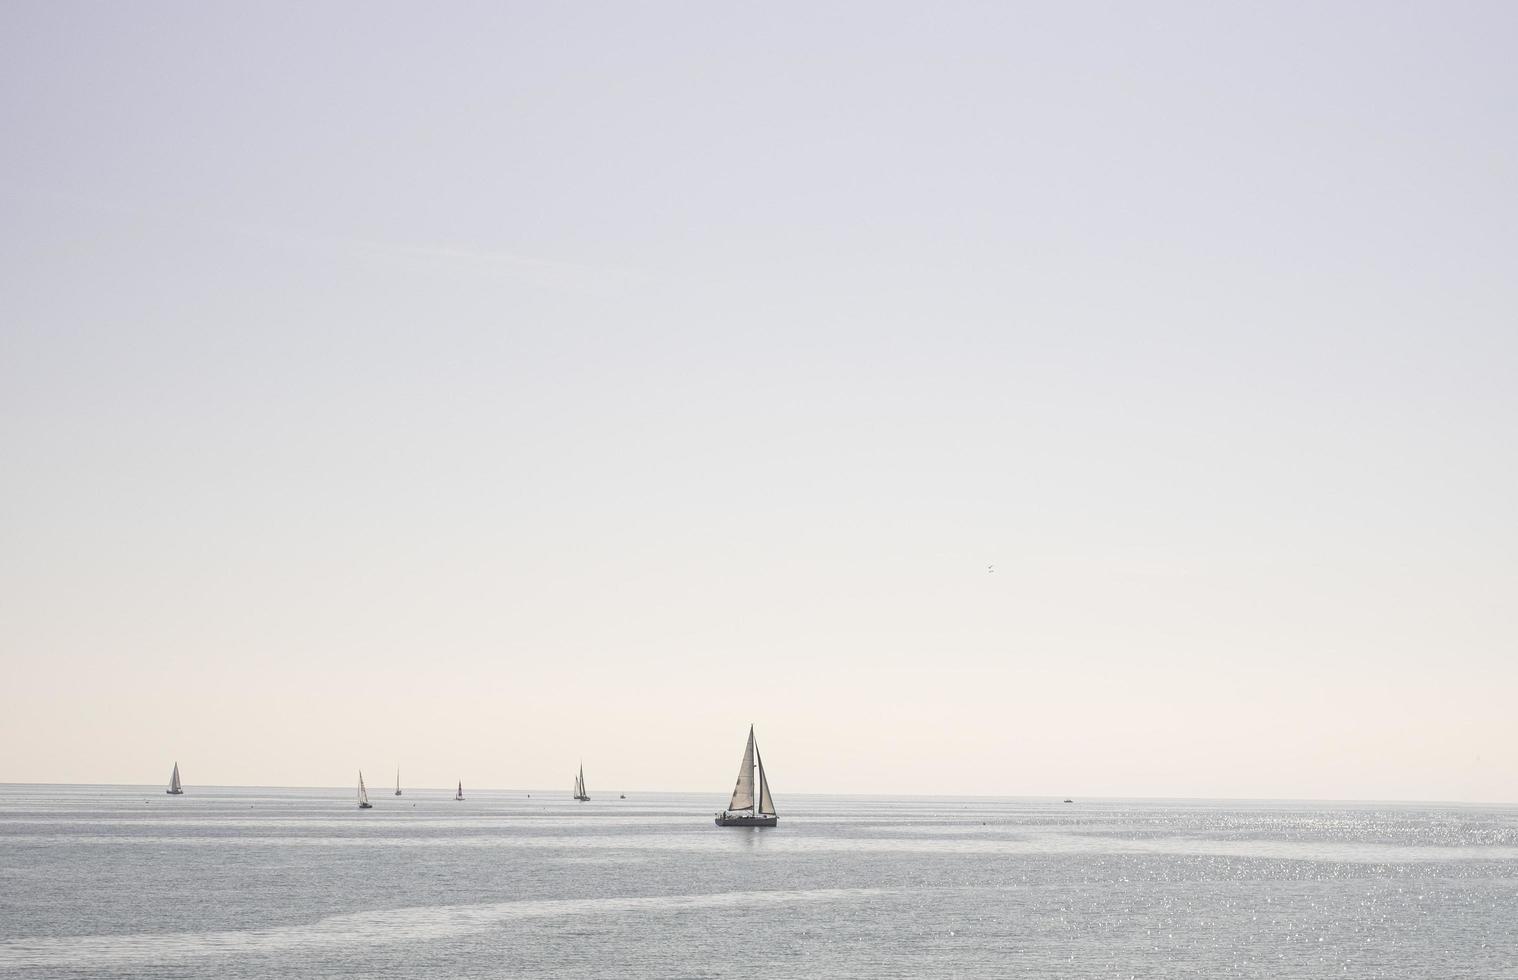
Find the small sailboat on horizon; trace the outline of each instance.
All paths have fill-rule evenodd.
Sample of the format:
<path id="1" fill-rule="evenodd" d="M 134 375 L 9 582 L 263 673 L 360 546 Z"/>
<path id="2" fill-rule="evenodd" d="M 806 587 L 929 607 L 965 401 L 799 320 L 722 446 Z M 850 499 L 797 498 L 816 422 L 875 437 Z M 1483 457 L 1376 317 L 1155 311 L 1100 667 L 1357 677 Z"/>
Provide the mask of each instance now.
<path id="1" fill-rule="evenodd" d="M 176 760 L 173 767 L 169 784 L 165 794 L 172 795 L 182 795 L 184 794 L 177 762 Z"/>
<path id="2" fill-rule="evenodd" d="M 775 827 L 778 819 L 752 725 L 750 731 L 737 782 L 728 807 L 716 815 L 715 822 L 717 826 L 762 827 Z"/>
<path id="3" fill-rule="evenodd" d="M 400 782 L 399 769 L 397 769 L 396 782 L 396 787 L 394 793 L 394 795 L 398 797 L 403 795 Z"/>
<path id="4" fill-rule="evenodd" d="M 358 809 L 369 809 L 373 806 L 369 801 L 361 771 L 359 771 L 358 784 Z"/>
<path id="5" fill-rule="evenodd" d="M 574 791 L 573 798 L 577 801 L 589 801 L 589 797 L 585 787 L 583 768 L 583 761 L 574 781 Z"/>
<path id="6" fill-rule="evenodd" d="M 457 801 L 463 801 L 464 797 L 462 789 L 462 784 L 460 780 L 454 799 Z"/>

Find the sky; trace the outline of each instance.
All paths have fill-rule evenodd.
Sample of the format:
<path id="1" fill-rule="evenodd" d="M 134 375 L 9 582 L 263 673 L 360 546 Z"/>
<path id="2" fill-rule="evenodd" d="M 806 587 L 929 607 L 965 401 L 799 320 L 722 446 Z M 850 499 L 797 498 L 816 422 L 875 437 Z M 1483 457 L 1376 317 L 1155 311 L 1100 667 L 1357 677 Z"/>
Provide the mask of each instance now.
<path id="1" fill-rule="evenodd" d="M 349 785 L 360 767 L 382 784 L 398 765 L 409 785 L 567 789 L 582 758 L 590 789 L 729 791 L 752 722 L 781 808 L 787 792 L 1518 801 L 1518 382 L 1517 7 L 1507 3 L 797 4 L 104 4 L 19 0 L 0 9 L 0 782 L 163 783 L 176 759 L 188 784 Z"/>

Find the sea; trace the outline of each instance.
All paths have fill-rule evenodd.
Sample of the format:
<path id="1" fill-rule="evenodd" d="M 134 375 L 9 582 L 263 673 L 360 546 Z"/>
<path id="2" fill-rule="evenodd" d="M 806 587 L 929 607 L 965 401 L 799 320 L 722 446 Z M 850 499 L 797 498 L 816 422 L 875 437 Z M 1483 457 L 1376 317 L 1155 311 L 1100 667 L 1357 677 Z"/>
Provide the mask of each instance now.
<path id="1" fill-rule="evenodd" d="M 461 803 L 448 788 L 375 791 L 373 810 L 357 810 L 353 790 L 189 787 L 183 797 L 168 797 L 159 786 L 0 786 L 0 978 L 592 977 L 1518 978 L 1518 808 L 1470 805 L 1097 799 L 782 797 L 776 829 L 725 829 L 712 825 L 721 796 L 613 791 L 576 804 L 566 791 L 470 791 Z"/>

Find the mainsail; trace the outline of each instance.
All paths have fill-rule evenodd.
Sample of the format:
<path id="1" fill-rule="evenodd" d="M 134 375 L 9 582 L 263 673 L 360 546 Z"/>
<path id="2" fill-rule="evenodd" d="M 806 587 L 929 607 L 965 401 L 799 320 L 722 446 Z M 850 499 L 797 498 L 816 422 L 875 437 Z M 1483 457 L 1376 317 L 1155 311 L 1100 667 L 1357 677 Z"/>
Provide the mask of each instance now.
<path id="1" fill-rule="evenodd" d="M 589 797 L 586 789 L 583 768 L 583 764 L 581 764 L 579 771 L 575 778 L 574 793 L 574 799 L 581 801 L 588 801 Z"/>
<path id="2" fill-rule="evenodd" d="M 367 806 L 369 802 L 361 771 L 360 770 L 358 782 L 358 802 L 361 807 Z"/>
<path id="3" fill-rule="evenodd" d="M 741 810 L 754 808 L 754 785 L 756 746 L 752 725 L 734 791 L 727 810 Z"/>
<path id="4" fill-rule="evenodd" d="M 180 776 L 176 760 L 173 767 L 168 792 L 172 794 L 178 794 L 182 792 L 182 786 Z"/>

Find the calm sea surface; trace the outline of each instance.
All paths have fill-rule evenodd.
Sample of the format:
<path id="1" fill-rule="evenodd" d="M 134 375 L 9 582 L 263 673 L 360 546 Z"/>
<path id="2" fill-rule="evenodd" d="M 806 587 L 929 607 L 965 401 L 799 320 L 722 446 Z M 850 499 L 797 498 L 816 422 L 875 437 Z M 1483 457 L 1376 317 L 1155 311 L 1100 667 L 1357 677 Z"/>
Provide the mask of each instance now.
<path id="1" fill-rule="evenodd" d="M 358 812 L 351 791 L 191 788 L 181 799 L 144 787 L 0 786 L 0 977 L 722 977 L 1518 977 L 1518 809 L 1462 806 L 1106 800 L 781 798 L 781 826 L 764 830 L 718 829 L 710 821 L 720 797 L 631 793 L 575 804 L 560 793 L 478 792 L 457 803 L 446 790 L 376 793 L 374 810 Z"/>

